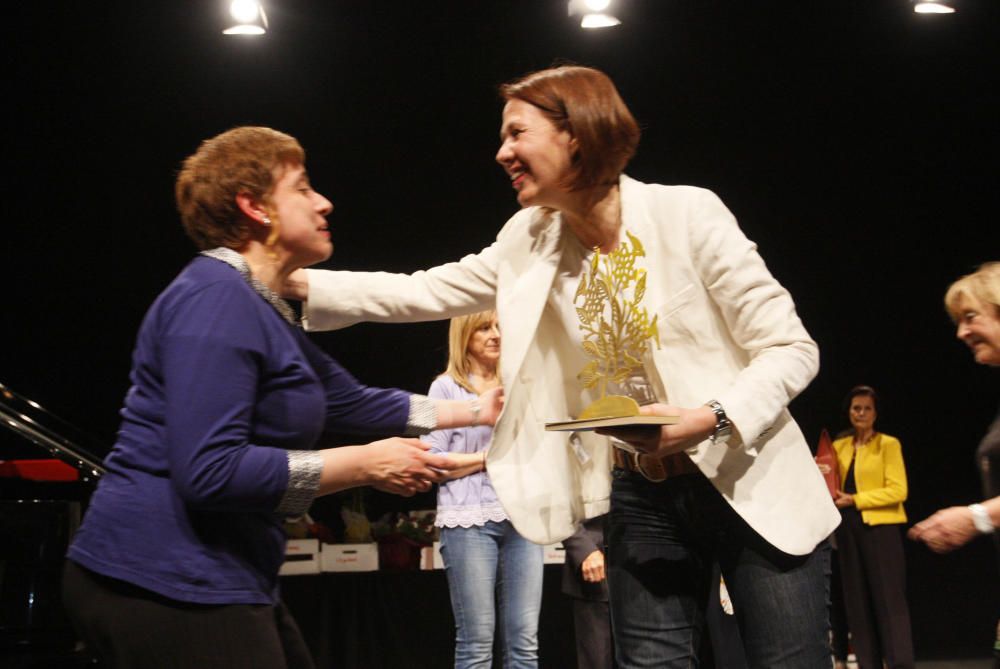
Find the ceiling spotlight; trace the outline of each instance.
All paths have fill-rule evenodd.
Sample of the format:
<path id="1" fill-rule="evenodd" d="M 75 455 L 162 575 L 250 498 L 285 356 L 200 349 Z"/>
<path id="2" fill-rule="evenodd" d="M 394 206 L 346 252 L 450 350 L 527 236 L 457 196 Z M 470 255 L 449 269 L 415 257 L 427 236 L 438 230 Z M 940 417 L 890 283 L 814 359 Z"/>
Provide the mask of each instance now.
<path id="1" fill-rule="evenodd" d="M 587 29 L 592 29 L 612 27 L 619 25 L 621 22 L 615 16 L 603 13 L 588 13 L 583 16 L 581 20 L 581 27 Z"/>
<path id="2" fill-rule="evenodd" d="M 581 19 L 581 27 L 587 29 L 605 28 L 620 25 L 620 20 L 613 14 L 607 11 L 611 6 L 613 0 L 568 0 L 568 16 L 580 15 Z"/>
<path id="3" fill-rule="evenodd" d="M 916 0 L 914 7 L 914 12 L 925 14 L 950 14 L 955 13 L 954 2 L 951 0 Z"/>
<path id="4" fill-rule="evenodd" d="M 230 5 L 229 12 L 233 22 L 229 27 L 223 30 L 223 34 L 230 35 L 262 35 L 266 33 L 268 25 L 266 15 L 262 5 L 256 0 L 233 0 Z"/>

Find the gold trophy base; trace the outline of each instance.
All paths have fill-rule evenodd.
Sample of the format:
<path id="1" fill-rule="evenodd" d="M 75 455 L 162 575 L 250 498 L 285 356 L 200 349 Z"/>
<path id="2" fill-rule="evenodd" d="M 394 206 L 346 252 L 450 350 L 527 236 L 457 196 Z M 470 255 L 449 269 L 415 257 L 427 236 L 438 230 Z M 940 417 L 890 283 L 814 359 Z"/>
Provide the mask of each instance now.
<path id="1" fill-rule="evenodd" d="M 674 424 L 680 421 L 678 416 L 639 415 L 639 404 L 632 398 L 625 396 L 612 395 L 603 397 L 589 405 L 576 420 L 545 423 L 545 431 L 571 431 L 592 430 L 600 428 L 642 425 L 659 425 Z"/>
<path id="2" fill-rule="evenodd" d="M 639 404 L 629 396 L 613 395 L 608 395 L 593 402 L 583 410 L 577 420 L 588 420 L 606 418 L 614 418 L 639 415 Z"/>

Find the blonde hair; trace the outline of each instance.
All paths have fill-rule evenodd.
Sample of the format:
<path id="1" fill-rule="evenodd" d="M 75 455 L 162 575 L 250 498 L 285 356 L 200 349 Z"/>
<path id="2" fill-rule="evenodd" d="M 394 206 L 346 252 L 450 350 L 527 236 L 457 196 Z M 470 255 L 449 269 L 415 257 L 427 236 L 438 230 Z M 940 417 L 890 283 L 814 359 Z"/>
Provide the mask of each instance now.
<path id="1" fill-rule="evenodd" d="M 443 374 L 451 376 L 458 385 L 472 393 L 477 393 L 470 380 L 470 368 L 468 354 L 468 344 L 476 330 L 484 323 L 488 322 L 494 318 L 496 313 L 493 309 L 454 318 L 450 320 L 449 335 L 449 350 L 447 367 Z M 498 382 L 500 379 L 499 366 L 497 372 Z"/>
<path id="2" fill-rule="evenodd" d="M 962 313 L 973 303 L 992 306 L 994 311 L 993 316 L 1000 319 L 1000 262 L 995 261 L 982 264 L 976 271 L 970 274 L 963 276 L 951 284 L 947 291 L 944 299 L 945 307 L 953 321 L 957 322 L 961 317 Z"/>

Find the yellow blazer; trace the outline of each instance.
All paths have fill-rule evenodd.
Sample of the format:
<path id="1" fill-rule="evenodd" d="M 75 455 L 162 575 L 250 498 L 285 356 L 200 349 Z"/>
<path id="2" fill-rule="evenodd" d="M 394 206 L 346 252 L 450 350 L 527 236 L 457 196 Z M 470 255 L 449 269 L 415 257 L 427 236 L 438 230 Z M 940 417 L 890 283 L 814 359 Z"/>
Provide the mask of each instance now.
<path id="1" fill-rule="evenodd" d="M 868 443 L 858 449 L 854 470 L 855 481 L 858 492 L 854 494 L 855 506 L 860 510 L 863 522 L 869 525 L 896 524 L 905 523 L 907 519 L 903 504 L 908 494 L 908 487 L 900 440 L 877 432 Z M 842 489 L 854 454 L 853 435 L 833 441 L 833 447 L 837 455 Z"/>

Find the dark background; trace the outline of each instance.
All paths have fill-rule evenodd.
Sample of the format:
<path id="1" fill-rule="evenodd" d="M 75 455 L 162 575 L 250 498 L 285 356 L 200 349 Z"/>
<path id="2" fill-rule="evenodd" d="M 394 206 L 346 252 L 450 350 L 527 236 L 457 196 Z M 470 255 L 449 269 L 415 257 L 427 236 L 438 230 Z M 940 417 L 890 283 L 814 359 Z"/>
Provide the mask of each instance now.
<path id="1" fill-rule="evenodd" d="M 127 3 L 15 3 L 4 20 L 6 197 L 0 242 L 5 283 L 0 381 L 86 429 L 111 446 L 135 333 L 146 307 L 194 253 L 177 220 L 171 193 L 178 164 L 204 139 L 238 124 L 266 124 L 296 135 L 305 146 L 314 185 L 337 205 L 330 219 L 336 250 L 329 267 L 410 271 L 457 258 L 486 246 L 517 205 L 507 179 L 495 164 L 500 107 L 497 84 L 563 60 L 594 66 L 610 74 L 644 129 L 643 141 L 627 172 L 638 180 L 704 186 L 720 194 L 796 302 L 823 355 L 820 375 L 791 406 L 809 441 L 847 426 L 840 400 L 851 385 L 869 382 L 883 394 L 879 428 L 902 439 L 910 480 L 909 514 L 914 522 L 939 507 L 979 499 L 973 449 L 998 408 L 997 371 L 975 366 L 940 304 L 948 283 L 985 261 L 1000 259 L 997 175 L 1000 2 L 961 0 L 955 16 L 915 16 L 908 0 L 787 1 L 619 0 L 623 25 L 609 31 L 582 31 L 567 15 L 564 0 L 448 0 L 428 3 L 379 0 L 271 0 L 271 33 L 255 40 L 220 35 L 224 1 L 151 0 Z M 979 541 L 957 554 L 941 557 L 907 546 L 916 644 L 920 656 L 988 648 L 998 594 L 995 560 L 987 541 Z M 315 338 L 366 383 L 424 391 L 444 365 L 446 324 L 364 325 Z M 397 504 L 433 507 L 432 494 Z"/>

